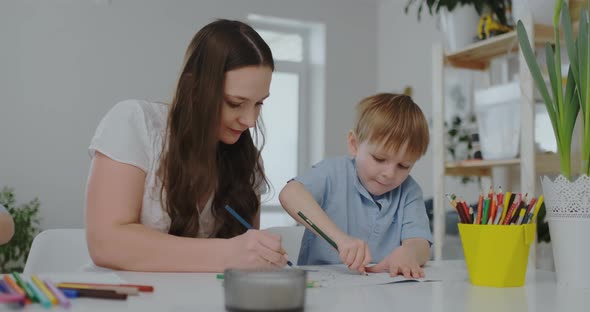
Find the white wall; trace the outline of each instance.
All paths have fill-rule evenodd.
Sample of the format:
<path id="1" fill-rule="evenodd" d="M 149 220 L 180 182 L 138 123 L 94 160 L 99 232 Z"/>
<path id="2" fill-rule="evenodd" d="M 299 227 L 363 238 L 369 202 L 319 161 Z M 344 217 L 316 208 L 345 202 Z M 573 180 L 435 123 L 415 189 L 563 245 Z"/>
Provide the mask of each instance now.
<path id="1" fill-rule="evenodd" d="M 437 43 L 442 43 L 442 32 L 438 30 L 435 17 L 430 16 L 426 4 L 422 13 L 421 20 L 417 20 L 417 7 L 416 3 L 410 8 L 410 12 L 406 15 L 404 9 L 407 1 L 395 0 L 380 0 L 378 4 L 379 19 L 378 24 L 378 90 L 384 92 L 401 92 L 405 86 L 411 86 L 413 90 L 413 98 L 420 106 L 426 116 L 427 120 L 432 121 L 432 44 Z M 411 174 L 421 185 L 425 199 L 432 197 L 433 193 L 432 172 L 433 168 L 432 145 L 432 138 L 428 150 L 424 157 L 420 159 L 413 169 Z M 447 177 L 445 188 L 451 192 L 456 192 L 470 201 L 476 199 L 479 192 L 475 183 L 466 186 L 460 183 L 459 178 Z"/>
<path id="2" fill-rule="evenodd" d="M 416 16 L 417 5 L 413 6 L 407 16 L 404 12 L 404 8 L 407 1 L 393 0 L 381 0 L 379 4 L 378 51 L 379 66 L 378 71 L 378 91 L 401 92 L 405 86 L 411 86 L 413 90 L 413 98 L 420 106 L 430 123 L 432 119 L 432 45 L 436 42 L 441 42 L 441 33 L 436 29 L 435 19 L 428 14 L 428 7 L 424 9 L 419 23 Z M 427 153 L 415 166 L 411 174 L 421 185 L 425 198 L 432 196 L 433 191 L 432 178 L 432 141 Z"/>
<path id="3" fill-rule="evenodd" d="M 136 98 L 165 101 L 169 100 L 186 46 L 198 28 L 218 17 L 244 20 L 249 13 L 325 23 L 327 44 L 326 67 L 326 106 L 325 154 L 336 155 L 345 153 L 345 134 L 353 122 L 355 102 L 377 89 L 377 2 L 348 0 L 250 0 L 150 1 L 136 0 L 28 0 L 10 0 L 0 2 L 0 187 L 6 185 L 15 187 L 18 201 L 27 201 L 36 196 L 41 200 L 42 228 L 83 227 L 83 196 L 90 161 L 87 152 L 87 146 L 100 119 L 112 105 L 123 99 Z M 379 71 L 380 87 L 397 86 L 386 71 Z M 423 72 L 428 76 L 428 69 L 411 74 L 415 79 Z M 420 101 L 427 102 L 428 96 L 424 94 Z"/>

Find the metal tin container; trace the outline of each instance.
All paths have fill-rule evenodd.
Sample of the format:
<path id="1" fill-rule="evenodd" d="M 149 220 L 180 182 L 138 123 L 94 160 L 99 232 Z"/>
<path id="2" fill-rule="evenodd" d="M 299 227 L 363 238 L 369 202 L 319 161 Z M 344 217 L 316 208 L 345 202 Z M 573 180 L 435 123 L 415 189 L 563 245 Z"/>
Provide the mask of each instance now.
<path id="1" fill-rule="evenodd" d="M 224 273 L 225 306 L 228 311 L 237 312 L 264 311 L 303 311 L 305 302 L 306 280 L 306 271 L 300 269 L 254 270 L 226 269 Z"/>

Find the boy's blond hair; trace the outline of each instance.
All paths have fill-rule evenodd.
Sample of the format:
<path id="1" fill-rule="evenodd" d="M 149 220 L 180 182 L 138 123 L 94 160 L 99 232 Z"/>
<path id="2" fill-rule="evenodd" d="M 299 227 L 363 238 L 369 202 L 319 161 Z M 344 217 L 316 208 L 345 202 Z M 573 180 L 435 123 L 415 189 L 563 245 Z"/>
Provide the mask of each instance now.
<path id="1" fill-rule="evenodd" d="M 429 142 L 429 130 L 428 123 L 420 107 L 407 95 L 387 93 L 379 93 L 364 99 L 357 105 L 357 118 L 354 130 L 358 144 L 367 141 L 372 144 L 378 144 L 387 151 L 398 150 L 407 143 L 406 153 L 411 157 L 417 159 L 424 155 L 427 150 Z"/>

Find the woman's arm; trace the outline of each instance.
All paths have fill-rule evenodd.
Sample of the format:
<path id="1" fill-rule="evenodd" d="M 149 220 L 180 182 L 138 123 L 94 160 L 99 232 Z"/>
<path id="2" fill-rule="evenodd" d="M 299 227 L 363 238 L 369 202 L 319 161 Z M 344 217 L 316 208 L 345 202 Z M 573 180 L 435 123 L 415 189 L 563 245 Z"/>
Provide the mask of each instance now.
<path id="1" fill-rule="evenodd" d="M 280 253 L 280 237 L 271 233 L 252 231 L 231 239 L 200 239 L 179 237 L 149 229 L 140 223 L 139 218 L 141 209 L 146 174 L 139 168 L 115 161 L 98 152 L 93 160 L 87 186 L 86 201 L 86 226 L 88 245 L 90 256 L 97 265 L 115 269 L 135 271 L 178 271 L 219 272 L 229 267 L 260 267 L 276 265 L 283 265 L 287 262 Z"/>
<path id="2" fill-rule="evenodd" d="M 9 242 L 14 234 L 14 223 L 12 217 L 8 213 L 1 211 L 0 212 L 0 245 L 2 245 Z M 1 206 L 0 209 L 4 210 Z"/>

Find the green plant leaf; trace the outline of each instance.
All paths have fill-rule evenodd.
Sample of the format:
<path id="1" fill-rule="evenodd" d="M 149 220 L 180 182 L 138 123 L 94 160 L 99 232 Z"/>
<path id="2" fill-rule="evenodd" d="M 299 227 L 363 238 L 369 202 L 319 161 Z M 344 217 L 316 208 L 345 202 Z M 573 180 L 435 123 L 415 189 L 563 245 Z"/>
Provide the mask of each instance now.
<path id="1" fill-rule="evenodd" d="M 572 123 L 570 119 L 571 111 L 577 109 L 572 106 L 571 101 L 564 103 L 561 76 L 561 63 L 559 42 L 559 30 L 554 23 L 554 36 L 556 44 L 554 52 L 549 44 L 546 45 L 548 70 L 553 94 L 553 100 L 550 96 L 525 29 L 522 21 L 518 21 L 517 26 L 517 34 L 519 41 L 521 51 L 525 59 L 534 82 L 546 105 L 556 138 L 560 160 L 561 171 L 564 176 L 569 179 L 571 178 L 571 161 L 570 157 L 571 141 L 571 133 L 569 129 L 575 121 L 575 116 Z"/>
<path id="2" fill-rule="evenodd" d="M 576 119 L 580 109 L 578 91 L 573 74 L 571 66 L 568 72 L 568 76 L 566 82 L 566 88 L 564 101 L 565 103 L 564 111 L 565 109 L 565 134 L 571 138 L 574 130 Z"/>
<path id="3" fill-rule="evenodd" d="M 558 146 L 560 145 L 559 140 L 556 111 L 554 107 L 554 104 L 551 98 L 537 62 L 536 57 L 533 51 L 525 27 L 520 19 L 517 23 L 517 34 L 520 46 L 521 54 L 522 52 L 529 69 L 529 70 L 537 88 L 542 97 L 547 109 L 553 128 L 556 138 Z"/>
<path id="4" fill-rule="evenodd" d="M 589 80 L 590 72 L 589 58 L 590 44 L 589 36 L 590 32 L 588 24 L 588 15 L 586 10 L 582 10 L 580 17 L 578 38 L 574 39 L 573 29 L 569 12 L 564 4 L 562 12 L 562 24 L 568 56 L 570 60 L 570 66 L 576 86 L 575 96 L 577 97 L 578 112 L 582 110 L 583 129 L 581 155 L 582 172 L 590 176 L 590 112 L 588 112 L 590 92 Z"/>
<path id="5" fill-rule="evenodd" d="M 39 225 L 38 212 L 40 204 L 39 200 L 35 199 L 18 207 L 15 204 L 15 197 L 12 189 L 8 188 L 4 188 L 0 193 L 0 202 L 8 211 L 14 219 L 15 227 L 15 232 L 11 241 L 7 244 L 0 246 L 0 273 L 5 272 L 22 271 L 25 262 L 32 242 L 39 229 Z"/>
<path id="6" fill-rule="evenodd" d="M 585 140 L 582 146 L 582 172 L 590 176 L 590 54 L 590 15 L 590 2 L 587 11 L 583 11 L 582 14 L 580 26 L 582 35 L 579 36 L 579 44 L 585 47 L 583 50 L 584 55 L 583 56 L 582 67 L 581 71 L 586 72 L 580 80 L 582 99 L 580 104 L 583 109 L 584 135 Z"/>
<path id="7" fill-rule="evenodd" d="M 568 56 L 570 60 L 570 67 L 573 71 L 573 74 L 576 81 L 579 81 L 579 72 L 577 59 L 578 59 L 577 55 L 577 51 L 575 47 L 575 43 L 569 10 L 566 9 L 562 11 L 562 21 L 563 27 L 562 25 Z"/>
<path id="8" fill-rule="evenodd" d="M 559 99 L 560 94 L 558 90 L 562 87 L 561 82 L 561 73 L 556 73 L 555 56 L 553 49 L 551 44 L 547 43 L 545 44 L 546 56 L 546 60 L 548 72 L 550 80 L 550 85 L 552 90 L 553 100 L 552 104 L 553 108 L 556 113 L 556 117 L 560 118 L 561 114 L 560 110 Z"/>

